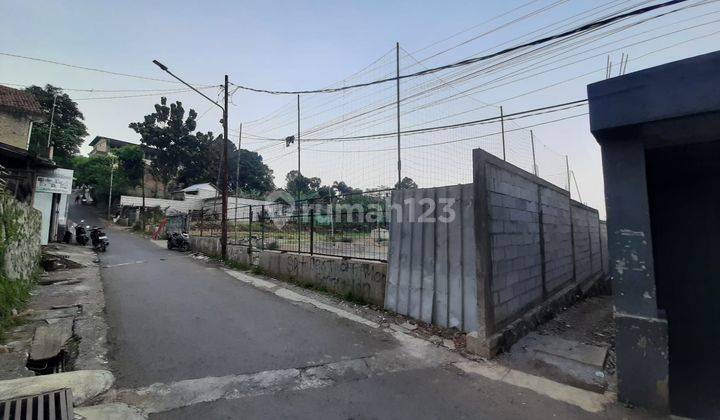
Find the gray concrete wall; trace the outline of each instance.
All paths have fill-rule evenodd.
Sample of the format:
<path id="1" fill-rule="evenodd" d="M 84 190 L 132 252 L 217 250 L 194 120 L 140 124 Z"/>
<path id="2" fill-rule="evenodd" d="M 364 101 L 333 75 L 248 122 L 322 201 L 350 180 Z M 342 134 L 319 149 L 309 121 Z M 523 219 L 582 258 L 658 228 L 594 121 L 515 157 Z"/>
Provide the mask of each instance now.
<path id="1" fill-rule="evenodd" d="M 221 254 L 221 247 L 219 238 L 215 237 L 197 237 L 191 236 L 189 241 L 191 249 L 196 252 L 199 252 L 214 257 L 219 257 Z M 227 244 L 227 252 L 228 260 L 241 265 L 250 265 L 250 257 L 247 250 L 247 247 L 243 246 Z"/>
<path id="2" fill-rule="evenodd" d="M 228 260 L 243 265 L 250 267 L 253 263 L 262 268 L 267 275 L 283 280 L 326 289 L 332 293 L 361 300 L 381 307 L 384 304 L 387 264 L 383 262 L 348 259 L 337 257 L 317 256 L 279 251 L 266 250 L 253 252 L 253 259 L 248 253 L 248 247 L 228 244 L 227 249 Z M 190 244 L 193 251 L 216 257 L 221 255 L 220 239 L 215 237 L 190 237 Z"/>
<path id="3" fill-rule="evenodd" d="M 269 275 L 284 280 L 327 289 L 328 291 L 348 297 L 351 293 L 354 299 L 360 299 L 372 304 L 380 306 L 384 303 L 387 268 L 387 264 L 383 262 L 347 259 L 336 257 L 317 256 L 277 251 L 264 250 L 259 252 L 258 265 Z"/>
<path id="4" fill-rule="evenodd" d="M 597 210 L 571 200 L 568 192 L 529 173 L 482 151 L 478 151 L 476 162 L 484 178 L 485 191 L 486 202 L 476 204 L 487 206 L 488 230 L 477 235 L 490 235 L 490 250 L 491 276 L 487 279 L 493 298 L 485 303 L 493 306 L 493 325 L 488 329 L 498 330 L 540 305 L 558 291 L 573 285 L 582 285 L 599 277 L 601 269 L 600 228 Z"/>
<path id="5" fill-rule="evenodd" d="M 542 300 L 543 295 L 542 274 L 542 257 L 540 243 L 539 193 L 537 184 L 519 174 L 494 165 L 487 165 L 486 172 L 487 203 L 489 219 L 492 269 L 492 280 L 491 285 L 495 324 L 502 324 L 528 306 Z"/>
<path id="6" fill-rule="evenodd" d="M 446 187 L 395 191 L 391 194 L 393 207 L 391 215 L 388 266 L 388 278 L 385 297 L 385 308 L 430 323 L 446 327 L 454 327 L 470 331 L 478 328 L 475 253 L 473 184 Z"/>
<path id="7" fill-rule="evenodd" d="M 602 270 L 605 275 L 609 275 L 610 272 L 609 263 L 608 236 L 607 223 L 603 220 L 599 221 L 600 225 L 600 245 L 601 260 Z"/>
<path id="8" fill-rule="evenodd" d="M 474 152 L 474 184 L 436 188 L 396 191 L 392 197 L 393 210 L 390 227 L 390 247 L 385 308 L 409 316 L 444 327 L 455 327 L 474 333 L 494 349 L 504 333 L 521 319 L 545 307 L 556 308 L 565 304 L 580 290 L 587 290 L 600 276 L 602 268 L 601 227 L 596 210 L 571 200 L 568 192 L 477 148 Z M 453 198 L 450 208 L 456 218 L 443 222 L 438 216 L 444 210 L 439 198 Z M 431 210 L 427 207 L 428 199 L 435 203 Z M 423 213 L 429 217 L 424 220 L 417 220 Z"/>
<path id="9" fill-rule="evenodd" d="M 540 185 L 540 191 L 542 207 L 543 232 L 545 268 L 545 276 L 546 294 L 555 292 L 573 280 L 573 242 L 571 238 L 571 223 L 570 202 L 566 192 Z"/>

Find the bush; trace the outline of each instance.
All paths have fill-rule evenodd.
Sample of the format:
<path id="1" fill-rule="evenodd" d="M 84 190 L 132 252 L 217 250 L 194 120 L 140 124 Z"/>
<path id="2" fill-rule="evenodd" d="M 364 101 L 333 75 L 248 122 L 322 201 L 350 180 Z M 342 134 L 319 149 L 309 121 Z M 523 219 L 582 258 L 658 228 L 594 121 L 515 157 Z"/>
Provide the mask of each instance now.
<path id="1" fill-rule="evenodd" d="M 21 309 L 29 299 L 31 290 L 34 282 L 31 280 L 19 280 L 11 281 L 0 275 L 0 338 L 1 340 L 6 330 L 17 324 L 18 320 L 12 317 L 12 309 Z"/>

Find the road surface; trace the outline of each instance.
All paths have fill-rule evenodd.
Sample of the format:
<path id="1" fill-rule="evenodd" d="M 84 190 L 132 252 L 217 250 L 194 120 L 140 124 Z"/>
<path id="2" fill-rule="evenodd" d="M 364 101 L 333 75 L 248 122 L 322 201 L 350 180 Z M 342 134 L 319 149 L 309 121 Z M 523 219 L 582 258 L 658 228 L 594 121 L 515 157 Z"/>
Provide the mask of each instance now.
<path id="1" fill-rule="evenodd" d="M 598 411 L 571 396 L 550 398 L 548 389 L 534 390 L 531 383 L 501 380 L 458 367 L 468 362 L 451 352 L 403 334 L 368 325 L 307 302 L 297 302 L 299 295 L 282 286 L 248 284 L 248 276 L 232 275 L 217 265 L 167 250 L 136 234 L 109 228 L 110 248 L 100 256 L 109 325 L 110 366 L 117 378 L 118 400 L 136 404 L 150 413 L 150 419 L 306 418 L 311 419 L 386 418 L 611 418 L 628 412 L 615 404 Z M 70 218 L 92 224 L 100 223 L 89 207 L 71 205 Z"/>

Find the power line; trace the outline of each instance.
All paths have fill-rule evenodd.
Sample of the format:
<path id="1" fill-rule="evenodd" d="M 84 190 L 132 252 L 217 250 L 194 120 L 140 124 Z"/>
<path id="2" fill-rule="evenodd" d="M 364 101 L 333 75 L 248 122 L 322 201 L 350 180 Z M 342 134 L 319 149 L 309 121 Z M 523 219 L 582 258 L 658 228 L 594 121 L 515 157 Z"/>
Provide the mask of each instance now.
<path id="1" fill-rule="evenodd" d="M 166 83 L 172 83 L 176 84 L 177 82 L 167 79 L 163 79 L 145 76 L 116 72 L 95 68 L 70 64 L 47 59 L 26 56 L 15 54 L 0 52 L 0 55 L 10 57 L 34 61 L 57 65 L 72 68 L 96 72 L 118 76 L 127 77 L 145 80 L 165 82 Z"/>
<path id="2" fill-rule="evenodd" d="M 401 147 L 404 149 L 413 149 L 455 143 L 489 137 L 500 135 L 501 131 L 493 133 L 445 141 L 418 145 Z M 535 127 L 588 115 L 588 112 L 563 117 L 534 124 L 507 130 L 505 132 L 523 131 Z M 372 149 L 352 150 L 345 150 L 341 151 L 335 150 L 326 150 L 310 148 L 306 149 L 319 152 L 340 153 L 378 152 L 383 151 L 393 151 L 397 149 L 393 148 Z"/>
<path id="3" fill-rule="evenodd" d="M 143 92 L 170 93 L 185 90 L 183 89 L 161 89 L 163 88 L 155 89 L 107 89 L 85 88 L 68 88 L 60 86 L 56 86 L 50 83 L 51 86 L 59 88 L 63 91 L 72 92 L 99 93 L 113 93 L 136 92 Z M 36 84 L 26 84 L 12 83 L 0 82 L 0 85 L 20 87 L 26 88 L 33 86 L 40 86 Z M 202 86 L 203 89 L 218 86 Z"/>
<path id="4" fill-rule="evenodd" d="M 588 99 L 581 99 L 573 101 L 541 107 L 503 115 L 505 120 L 510 120 L 535 116 L 553 112 L 557 112 L 585 105 Z M 498 122 L 501 118 L 497 116 L 478 120 L 469 121 L 453 124 L 429 127 L 400 131 L 401 135 L 409 135 L 428 132 L 439 131 L 464 127 Z M 304 138 L 305 142 L 314 141 L 320 142 L 339 141 L 352 141 L 383 138 L 397 135 L 397 131 L 390 132 L 364 135 L 340 137 L 322 138 Z M 267 139 L 279 142 L 284 142 L 284 139 Z"/>
<path id="5" fill-rule="evenodd" d="M 618 15 L 588 23 L 561 33 L 545 37 L 522 44 L 511 47 L 489 54 L 415 72 L 397 77 L 386 78 L 368 82 L 334 88 L 329 88 L 313 90 L 287 91 L 262 89 L 234 84 L 237 87 L 244 90 L 275 95 L 325 93 L 330 93 L 385 83 L 402 79 L 417 77 L 445 70 L 469 65 L 503 55 L 529 47 L 543 44 L 550 41 L 563 38 L 605 26 L 622 19 L 647 13 L 662 8 L 682 3 L 689 0 L 671 0 L 660 4 L 649 6 Z"/>

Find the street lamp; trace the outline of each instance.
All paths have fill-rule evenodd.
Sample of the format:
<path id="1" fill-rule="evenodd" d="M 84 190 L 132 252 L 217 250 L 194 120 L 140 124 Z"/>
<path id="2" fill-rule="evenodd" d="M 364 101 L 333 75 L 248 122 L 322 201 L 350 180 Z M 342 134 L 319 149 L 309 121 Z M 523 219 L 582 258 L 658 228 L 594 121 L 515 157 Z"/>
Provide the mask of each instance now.
<path id="1" fill-rule="evenodd" d="M 108 206 L 108 219 L 111 219 L 111 212 L 112 198 L 113 176 L 114 171 L 117 167 L 117 163 L 114 156 L 115 155 L 109 154 L 111 160 L 111 164 L 110 169 L 111 169 L 110 176 L 110 185 L 109 189 Z"/>
<path id="2" fill-rule="evenodd" d="M 56 100 L 59 93 L 53 93 L 53 102 L 52 106 L 50 123 L 48 133 L 47 145 L 48 153 L 48 157 L 51 161 L 53 158 L 53 146 L 51 142 L 51 137 L 54 119 L 54 115 L 56 107 Z"/>
<path id="3" fill-rule="evenodd" d="M 227 255 L 227 218 L 228 196 L 228 103 L 228 88 L 229 82 L 227 74 L 224 78 L 224 106 L 209 97 L 193 86 L 183 80 L 171 72 L 168 67 L 156 60 L 152 60 L 154 64 L 174 78 L 194 91 L 221 109 L 223 113 L 222 122 L 223 126 L 224 136 L 222 175 L 222 201 L 221 224 L 221 255 L 222 259 L 226 259 Z"/>

